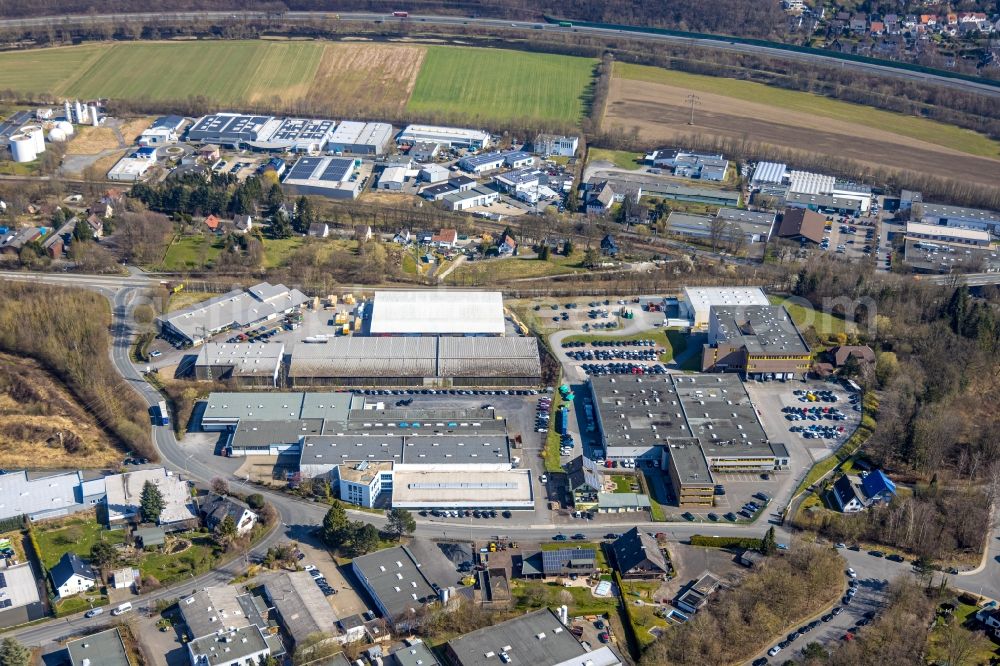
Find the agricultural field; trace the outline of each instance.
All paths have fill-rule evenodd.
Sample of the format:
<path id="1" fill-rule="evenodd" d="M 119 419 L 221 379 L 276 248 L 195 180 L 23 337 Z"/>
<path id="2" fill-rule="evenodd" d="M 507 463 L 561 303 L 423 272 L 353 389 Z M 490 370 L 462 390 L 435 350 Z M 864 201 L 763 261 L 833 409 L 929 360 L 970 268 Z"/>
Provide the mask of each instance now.
<path id="1" fill-rule="evenodd" d="M 529 120 L 571 126 L 580 122 L 595 63 L 590 59 L 502 50 L 397 44 L 219 40 L 211 41 L 119 43 L 66 47 L 0 54 L 0 89 L 66 96 L 183 100 L 193 96 L 208 97 L 223 107 L 248 109 L 262 106 L 274 110 L 304 108 L 315 114 L 392 117 L 411 112 L 463 122 Z"/>
<path id="2" fill-rule="evenodd" d="M 9 469 L 36 468 L 67 469 L 108 467 L 120 461 L 123 454 L 108 435 L 57 379 L 32 359 L 0 354 L 0 467 Z"/>
<path id="3" fill-rule="evenodd" d="M 930 120 L 885 111 L 796 91 L 789 91 L 756 83 L 621 63 L 616 63 L 604 123 L 609 127 L 637 128 L 642 140 L 666 142 L 695 132 L 737 139 L 748 137 L 757 141 L 805 151 L 830 154 L 880 166 L 921 170 L 986 184 L 995 184 L 1000 167 L 1000 143 L 977 133 Z M 686 99 L 693 91 L 699 98 L 694 127 L 687 125 L 690 112 Z"/>
<path id="4" fill-rule="evenodd" d="M 585 58 L 502 50 L 432 46 L 428 49 L 407 108 L 410 112 L 439 116 L 443 122 L 460 118 L 470 121 L 489 121 L 519 119 L 576 125 L 583 115 L 585 98 L 596 61 Z"/>

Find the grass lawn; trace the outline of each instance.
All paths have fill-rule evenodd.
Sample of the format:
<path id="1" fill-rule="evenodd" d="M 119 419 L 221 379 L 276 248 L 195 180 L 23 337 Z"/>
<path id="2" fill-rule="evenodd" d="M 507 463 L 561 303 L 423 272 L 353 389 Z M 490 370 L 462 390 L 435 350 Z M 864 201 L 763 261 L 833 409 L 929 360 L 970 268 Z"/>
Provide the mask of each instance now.
<path id="1" fill-rule="evenodd" d="M 591 343 L 595 341 L 609 341 L 622 342 L 638 340 L 653 340 L 658 346 L 663 348 L 664 352 L 659 357 L 660 362 L 666 363 L 685 350 L 687 345 L 687 337 L 678 330 L 670 329 L 658 329 L 630 335 L 605 335 L 597 333 L 573 335 L 566 338 L 565 342 L 580 342 Z"/>
<path id="2" fill-rule="evenodd" d="M 266 239 L 263 241 L 265 250 L 264 268 L 275 268 L 281 266 L 286 263 L 290 254 L 303 245 L 306 239 L 300 236 L 283 239 Z"/>
<path id="3" fill-rule="evenodd" d="M 586 58 L 505 50 L 430 46 L 427 51 L 407 107 L 408 111 L 418 114 L 433 114 L 445 122 L 453 118 L 479 122 L 519 120 L 558 121 L 576 125 L 582 116 L 596 61 Z"/>
<path id="4" fill-rule="evenodd" d="M 401 267 L 403 272 L 412 275 L 418 275 L 418 270 L 416 260 L 414 256 L 411 252 L 406 251 L 402 253 Z"/>
<path id="5" fill-rule="evenodd" d="M 471 285 L 496 283 L 512 279 L 561 275 L 584 271 L 578 264 L 582 259 L 582 253 L 570 257 L 554 256 L 546 261 L 533 258 L 513 257 L 509 258 L 480 260 L 472 262 L 465 261 L 444 279 L 446 284 Z"/>
<path id="6" fill-rule="evenodd" d="M 613 475 L 611 478 L 615 485 L 614 493 L 625 493 L 640 492 L 637 490 L 633 490 L 632 484 L 632 480 L 630 477 L 622 475 Z"/>
<path id="7" fill-rule="evenodd" d="M 190 291 L 183 290 L 179 292 L 171 294 L 168 303 L 167 311 L 170 312 L 185 308 L 217 296 L 218 294 L 210 292 Z"/>
<path id="8" fill-rule="evenodd" d="M 795 299 L 789 303 L 789 297 L 771 295 L 767 297 L 772 305 L 785 305 L 795 325 L 801 329 L 812 327 L 820 337 L 824 337 L 844 333 L 854 333 L 857 329 L 856 325 L 832 314 L 819 311 L 813 308 L 805 301 L 801 299 Z"/>
<path id="9" fill-rule="evenodd" d="M 179 553 L 151 552 L 144 555 L 139 565 L 140 570 L 143 576 L 152 575 L 164 584 L 194 575 L 199 575 L 211 569 L 217 560 L 216 548 L 210 535 L 197 532 L 181 532 L 176 537 L 191 541 L 191 546 Z M 168 543 L 174 542 L 172 538 Z"/>
<path id="10" fill-rule="evenodd" d="M 934 621 L 934 625 L 928 638 L 927 653 L 927 663 L 947 663 L 949 655 L 948 650 L 948 640 L 949 626 L 942 617 L 938 616 Z M 1000 653 L 996 643 L 987 637 L 987 640 L 979 650 L 973 652 L 965 657 L 963 663 L 974 664 L 990 664 Z M 967 628 L 977 622 L 974 617 L 979 607 L 967 604 L 959 603 L 953 613 L 952 622 L 956 622 Z"/>
<path id="11" fill-rule="evenodd" d="M 93 607 L 104 606 L 109 603 L 109 598 L 94 589 L 86 593 L 75 595 L 59 601 L 54 604 L 54 613 L 56 617 L 63 617 L 85 611 Z"/>
<path id="12" fill-rule="evenodd" d="M 564 603 L 568 605 L 570 615 L 601 615 L 614 612 L 617 606 L 617 599 L 613 597 L 603 598 L 594 597 L 589 587 L 564 587 L 554 582 L 518 579 L 510 582 L 517 609 L 536 609 L 544 607 L 556 607 Z M 565 593 L 570 596 L 564 602 L 563 598 Z"/>
<path id="13" fill-rule="evenodd" d="M 180 271 L 199 268 L 214 262 L 223 248 L 221 237 L 203 234 L 177 237 L 168 248 L 160 265 L 161 269 L 167 271 Z"/>
<path id="14" fill-rule="evenodd" d="M 661 496 L 659 492 L 659 486 L 651 482 L 647 477 L 647 472 L 641 472 L 642 482 L 642 491 L 649 497 L 650 503 L 650 512 L 652 520 L 658 522 L 664 522 L 668 520 L 667 511 L 666 498 Z"/>
<path id="15" fill-rule="evenodd" d="M 699 75 L 619 62 L 615 63 L 614 74 L 617 77 L 686 88 L 691 90 L 720 95 L 747 102 L 769 104 L 786 110 L 804 112 L 816 116 L 836 119 L 886 131 L 954 149 L 968 154 L 995 158 L 1000 152 L 1000 143 L 973 131 L 913 116 L 900 114 L 804 92 L 783 89 L 758 83 L 729 78 Z"/>
<path id="16" fill-rule="evenodd" d="M 549 473 L 558 473 L 563 471 L 560 462 L 560 445 L 561 439 L 560 435 L 556 430 L 555 424 L 557 419 L 556 414 L 559 408 L 563 404 L 563 400 L 558 391 L 554 391 L 551 395 L 552 400 L 551 404 L 549 430 L 548 431 L 544 453 L 545 470 Z"/>
<path id="17" fill-rule="evenodd" d="M 32 528 L 40 551 L 39 556 L 44 567 L 50 569 L 57 564 L 62 555 L 68 552 L 74 552 L 85 558 L 89 557 L 91 549 L 98 541 L 103 540 L 113 544 L 124 543 L 125 535 L 124 530 L 105 530 L 93 514 L 83 514 L 57 521 L 36 523 Z"/>
<path id="18" fill-rule="evenodd" d="M 640 153 L 635 153 L 627 151 L 602 149 L 600 148 L 590 148 L 588 152 L 588 162 L 593 162 L 598 160 L 602 160 L 611 162 L 617 167 L 624 169 L 637 170 L 643 166 L 642 162 L 644 155 Z"/>
<path id="19" fill-rule="evenodd" d="M 656 607 L 637 602 L 653 603 L 655 592 L 660 587 L 660 582 L 623 581 L 623 601 L 628 607 L 628 614 L 635 636 L 643 649 L 657 638 L 649 630 L 655 627 L 665 628 L 670 625 L 668 621 L 655 615 Z"/>

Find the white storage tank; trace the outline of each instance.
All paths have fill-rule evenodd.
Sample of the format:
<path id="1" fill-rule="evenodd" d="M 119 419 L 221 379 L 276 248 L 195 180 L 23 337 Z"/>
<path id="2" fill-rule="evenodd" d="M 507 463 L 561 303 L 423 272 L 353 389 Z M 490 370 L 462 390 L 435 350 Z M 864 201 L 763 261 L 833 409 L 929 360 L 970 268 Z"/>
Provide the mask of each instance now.
<path id="1" fill-rule="evenodd" d="M 64 103 L 64 113 L 66 121 L 72 122 L 72 114 L 71 105 L 68 99 Z"/>
<path id="2" fill-rule="evenodd" d="M 68 138 L 74 135 L 75 130 L 71 122 L 65 121 L 58 121 L 56 124 L 56 128 L 62 131 L 65 135 Z"/>
<path id="3" fill-rule="evenodd" d="M 94 104 L 89 107 L 90 118 L 94 127 L 99 127 L 99 115 L 97 107 Z"/>
<path id="4" fill-rule="evenodd" d="M 50 142 L 62 142 L 66 141 L 67 137 L 64 131 L 58 127 L 53 127 L 49 132 L 48 138 Z"/>
<path id="5" fill-rule="evenodd" d="M 32 138 L 35 143 L 35 150 L 37 154 L 45 151 L 44 134 L 43 127 L 36 125 L 26 125 L 21 128 L 20 133 L 24 134 Z"/>
<path id="6" fill-rule="evenodd" d="M 35 148 L 35 141 L 32 137 L 22 133 L 17 133 L 10 137 L 10 145 L 13 158 L 15 162 L 29 162 L 34 161 L 37 157 L 37 152 Z"/>
<path id="7" fill-rule="evenodd" d="M 77 124 L 85 124 L 86 120 L 84 116 L 84 108 L 78 99 L 74 104 L 75 118 L 74 118 Z"/>

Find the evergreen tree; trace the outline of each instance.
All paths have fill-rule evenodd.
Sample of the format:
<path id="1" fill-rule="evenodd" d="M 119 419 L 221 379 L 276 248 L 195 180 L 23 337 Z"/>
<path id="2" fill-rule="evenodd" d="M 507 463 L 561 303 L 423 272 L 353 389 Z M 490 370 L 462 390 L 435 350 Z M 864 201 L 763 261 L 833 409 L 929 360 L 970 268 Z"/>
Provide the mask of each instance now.
<path id="1" fill-rule="evenodd" d="M 223 520 L 218 523 L 214 529 L 213 536 L 218 544 L 225 547 L 229 545 L 237 536 L 237 527 L 234 518 L 230 515 L 226 515 Z"/>
<path id="2" fill-rule="evenodd" d="M 386 529 L 389 534 L 394 535 L 397 539 L 404 535 L 412 534 L 416 528 L 416 523 L 411 513 L 405 509 L 399 508 L 390 510 L 387 514 L 387 522 Z"/>
<path id="3" fill-rule="evenodd" d="M 74 242 L 90 242 L 93 238 L 93 232 L 90 226 L 86 221 L 81 219 L 77 221 L 73 230 L 72 237 Z"/>
<path id="4" fill-rule="evenodd" d="M 563 252 L 564 256 L 570 256 L 572 253 L 574 248 L 573 244 L 571 240 L 567 239 L 563 246 Z"/>
<path id="5" fill-rule="evenodd" d="M 117 562 L 117 550 L 113 545 L 105 541 L 98 541 L 92 547 L 90 553 L 91 560 L 100 568 L 104 569 L 112 567 Z"/>
<path id="6" fill-rule="evenodd" d="M 772 525 L 767 531 L 761 541 L 761 545 L 760 549 L 762 554 L 770 556 L 774 554 L 777 549 L 775 530 Z"/>
<path id="7" fill-rule="evenodd" d="M 352 551 L 357 555 L 362 555 L 374 551 L 378 546 L 380 541 L 378 529 L 369 523 L 356 523 L 351 525 L 353 529 L 352 544 L 353 546 Z"/>
<path id="8" fill-rule="evenodd" d="M 331 507 L 324 517 L 321 534 L 324 541 L 330 547 L 335 548 L 344 544 L 348 539 L 350 524 L 345 508 L 340 501 L 334 501 Z"/>
<path id="9" fill-rule="evenodd" d="M 3 639 L 0 643 L 0 666 L 29 666 L 31 662 L 31 654 L 27 647 L 23 645 L 14 638 L 9 637 Z"/>
<path id="10" fill-rule="evenodd" d="M 545 261 L 549 260 L 550 254 L 550 249 L 547 244 L 543 245 L 538 253 L 538 259 Z"/>
<path id="11" fill-rule="evenodd" d="M 164 502 L 162 494 L 158 487 L 151 481 L 145 481 L 141 495 L 140 509 L 142 520 L 149 523 L 158 523 L 159 519 L 164 507 Z"/>

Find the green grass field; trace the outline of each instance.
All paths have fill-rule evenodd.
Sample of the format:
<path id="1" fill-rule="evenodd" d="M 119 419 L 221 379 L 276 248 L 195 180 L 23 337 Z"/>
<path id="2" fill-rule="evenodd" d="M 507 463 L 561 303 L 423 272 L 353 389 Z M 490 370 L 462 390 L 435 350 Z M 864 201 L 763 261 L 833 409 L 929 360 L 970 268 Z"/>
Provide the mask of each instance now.
<path id="1" fill-rule="evenodd" d="M 3 53 L 0 57 L 0 89 L 9 89 L 27 92 L 43 93 L 47 92 L 58 93 L 63 91 L 66 84 L 71 78 L 90 67 L 108 51 L 110 46 L 103 44 L 76 46 Z"/>
<path id="2" fill-rule="evenodd" d="M 770 295 L 768 298 L 772 305 L 784 305 L 796 326 L 801 329 L 813 327 L 818 335 L 823 336 L 835 335 L 839 333 L 851 333 L 856 332 L 856 325 L 836 316 L 810 308 L 805 302 L 799 299 L 791 303 L 786 297 Z"/>
<path id="3" fill-rule="evenodd" d="M 215 260 L 223 248 L 222 241 L 213 235 L 201 234 L 177 238 L 168 248 L 159 269 L 166 271 L 183 271 L 201 267 Z"/>
<path id="4" fill-rule="evenodd" d="M 445 284 L 467 285 L 491 284 L 513 279 L 552 276 L 584 271 L 579 265 L 583 255 L 581 251 L 568 259 L 560 255 L 552 256 L 546 261 L 533 258 L 514 257 L 501 259 L 491 259 L 472 262 L 464 262 L 445 278 Z"/>
<path id="5" fill-rule="evenodd" d="M 35 537 L 40 551 L 39 556 L 44 567 L 48 569 L 56 565 L 65 552 L 74 552 L 87 559 L 94 544 L 101 540 L 116 544 L 123 543 L 125 535 L 123 530 L 105 530 L 92 514 L 70 518 L 52 523 L 41 523 L 34 526 Z"/>
<path id="6" fill-rule="evenodd" d="M 933 143 L 973 155 L 996 158 L 1000 151 L 1000 142 L 991 140 L 984 135 L 957 127 L 913 116 L 904 115 L 803 92 L 787 90 L 758 83 L 728 78 L 700 75 L 620 62 L 615 64 L 613 75 L 617 77 L 686 88 L 695 91 L 721 95 L 748 102 L 761 103 L 792 111 L 797 111 L 854 123 Z"/>
<path id="7" fill-rule="evenodd" d="M 589 148 L 588 155 L 588 162 L 600 160 L 611 162 L 617 167 L 624 169 L 637 170 L 642 167 L 643 154 L 638 153 L 634 153 L 627 151 L 603 149 L 599 148 Z"/>
<path id="8" fill-rule="evenodd" d="M 479 121 L 520 119 L 542 121 L 558 121 L 574 125 L 579 122 L 584 111 L 584 101 L 596 61 L 584 58 L 503 50 L 447 47 L 429 47 L 407 108 L 410 112 Z"/>

